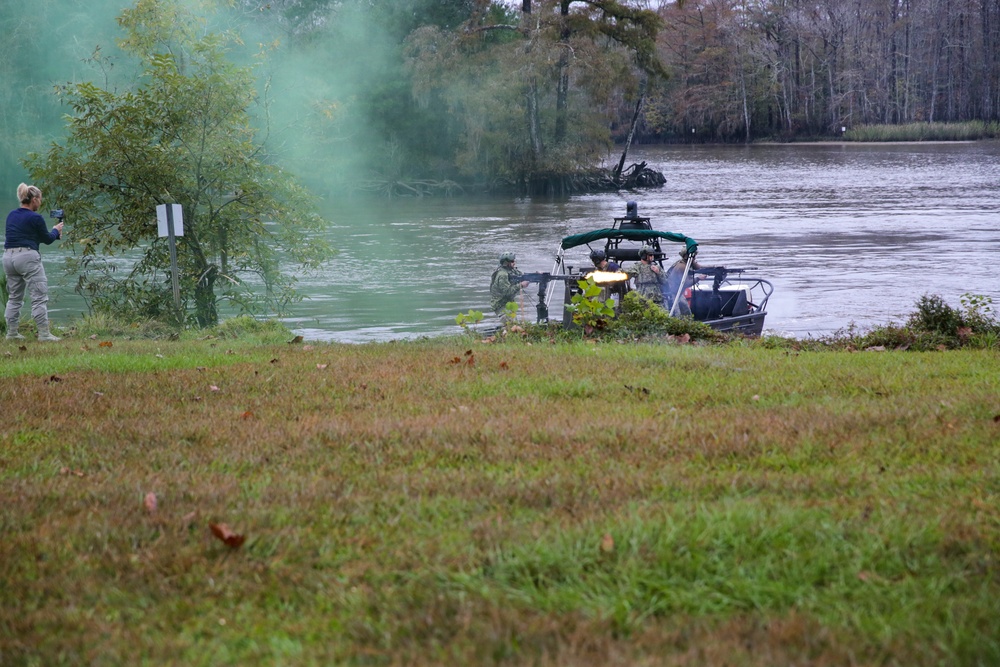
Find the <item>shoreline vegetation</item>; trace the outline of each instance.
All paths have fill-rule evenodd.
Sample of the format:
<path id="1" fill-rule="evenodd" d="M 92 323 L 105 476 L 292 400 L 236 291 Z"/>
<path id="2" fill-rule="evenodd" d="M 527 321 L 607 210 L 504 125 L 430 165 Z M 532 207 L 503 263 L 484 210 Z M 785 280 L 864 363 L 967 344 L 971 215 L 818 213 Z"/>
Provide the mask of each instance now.
<path id="1" fill-rule="evenodd" d="M 949 142 L 1000 139 L 1000 122 L 977 121 L 947 123 L 940 122 L 928 123 L 913 123 L 894 125 L 860 125 L 846 130 L 843 135 L 843 141 L 849 142 L 889 143 L 900 142 Z"/>
<path id="2" fill-rule="evenodd" d="M 639 189 L 661 188 L 667 180 L 664 174 L 651 168 L 644 162 L 632 163 L 621 177 L 616 177 L 612 168 L 591 168 L 563 174 L 535 174 L 532 178 L 515 182 L 463 183 L 448 179 L 442 181 L 397 179 L 360 181 L 352 186 L 355 191 L 371 193 L 387 198 L 437 196 L 449 197 L 472 193 L 509 194 L 536 196 L 565 196 L 574 194 Z M 664 145 L 710 144 L 727 145 L 814 145 L 940 143 L 987 141 L 1000 139 L 1000 122 L 977 121 L 872 125 L 860 125 L 846 129 L 840 137 L 833 138 L 826 136 L 808 137 L 798 136 L 787 139 L 768 137 L 755 139 L 748 144 L 744 142 L 705 141 L 701 138 L 691 141 L 664 142 Z M 641 149 L 644 144 L 635 144 L 632 149 Z"/>
<path id="3" fill-rule="evenodd" d="M 998 664 L 997 601 L 1000 597 L 1000 346 L 989 300 L 967 295 L 959 309 L 925 296 L 907 322 L 815 342 L 774 338 L 710 341 L 695 327 L 661 336 L 640 333 L 644 311 L 632 312 L 629 336 L 602 335 L 609 327 L 580 328 L 573 338 L 513 325 L 500 334 L 356 345 L 303 342 L 278 323 L 235 318 L 198 333 L 89 317 L 52 344 L 0 340 L 0 395 L 4 408 L 0 476 L 0 663 L 14 665 L 138 664 L 557 665 Z"/>

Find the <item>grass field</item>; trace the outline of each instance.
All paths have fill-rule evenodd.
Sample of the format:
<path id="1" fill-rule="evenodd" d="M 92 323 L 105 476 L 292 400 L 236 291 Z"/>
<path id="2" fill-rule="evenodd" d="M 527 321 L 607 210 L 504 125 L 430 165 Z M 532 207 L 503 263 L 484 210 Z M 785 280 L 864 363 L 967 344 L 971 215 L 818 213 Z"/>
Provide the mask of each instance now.
<path id="1" fill-rule="evenodd" d="M 69 339 L 50 345 L 0 343 L 0 665 L 465 665 L 1000 665 L 1000 353 L 987 350 L 857 353 L 768 348 L 761 344 L 482 344 L 459 339 L 354 346 L 229 340 L 148 341 Z"/>

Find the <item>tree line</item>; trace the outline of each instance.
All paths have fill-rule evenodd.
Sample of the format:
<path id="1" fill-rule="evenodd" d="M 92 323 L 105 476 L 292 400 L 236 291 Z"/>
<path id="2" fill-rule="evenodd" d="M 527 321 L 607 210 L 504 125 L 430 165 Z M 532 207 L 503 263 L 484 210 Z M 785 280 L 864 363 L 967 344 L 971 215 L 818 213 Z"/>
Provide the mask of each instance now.
<path id="1" fill-rule="evenodd" d="M 659 40 L 660 54 L 672 74 L 647 113 L 644 139 L 752 140 L 763 137 L 833 136 L 854 125 L 1000 120 L 1000 0 L 773 0 L 769 1 L 691 0 L 660 9 L 665 25 Z"/>

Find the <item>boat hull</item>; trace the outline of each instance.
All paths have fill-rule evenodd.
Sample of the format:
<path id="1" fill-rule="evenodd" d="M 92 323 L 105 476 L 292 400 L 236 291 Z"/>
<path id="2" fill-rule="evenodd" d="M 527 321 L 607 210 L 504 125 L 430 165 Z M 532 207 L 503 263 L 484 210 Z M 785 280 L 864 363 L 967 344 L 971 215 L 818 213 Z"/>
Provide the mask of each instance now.
<path id="1" fill-rule="evenodd" d="M 718 319 L 703 321 L 713 329 L 720 332 L 736 334 L 756 337 L 762 334 L 766 312 L 760 311 L 745 315 L 726 317 Z"/>

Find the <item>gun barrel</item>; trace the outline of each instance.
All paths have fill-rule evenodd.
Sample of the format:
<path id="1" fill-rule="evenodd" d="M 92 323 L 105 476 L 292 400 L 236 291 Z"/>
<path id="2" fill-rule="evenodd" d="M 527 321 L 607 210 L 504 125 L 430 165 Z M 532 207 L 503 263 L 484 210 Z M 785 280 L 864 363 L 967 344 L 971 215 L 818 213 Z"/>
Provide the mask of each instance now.
<path id="1" fill-rule="evenodd" d="M 559 274 L 554 274 L 546 272 L 537 272 L 535 273 L 524 273 L 516 278 L 522 281 L 535 282 L 539 282 L 555 280 L 580 280 L 584 278 L 582 275 Z"/>
<path id="2" fill-rule="evenodd" d="M 757 267 L 742 267 L 738 268 L 722 267 L 702 267 L 697 269 L 693 268 L 690 270 L 694 273 L 706 275 L 712 275 L 734 273 L 739 273 L 749 271 L 756 271 L 760 269 Z"/>

